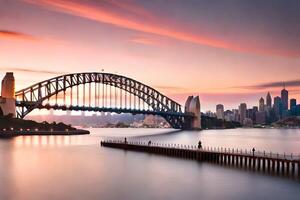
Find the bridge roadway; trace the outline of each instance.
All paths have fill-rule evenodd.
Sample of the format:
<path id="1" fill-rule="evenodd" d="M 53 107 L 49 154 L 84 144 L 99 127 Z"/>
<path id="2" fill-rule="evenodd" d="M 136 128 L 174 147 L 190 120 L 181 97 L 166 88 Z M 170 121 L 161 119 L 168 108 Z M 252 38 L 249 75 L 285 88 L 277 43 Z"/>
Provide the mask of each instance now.
<path id="1" fill-rule="evenodd" d="M 259 152 L 244 151 L 239 150 L 235 149 L 217 148 L 207 148 L 199 149 L 195 146 L 187 145 L 170 144 L 152 143 L 149 145 L 145 142 L 136 142 L 130 141 L 126 142 L 119 140 L 107 140 L 100 142 L 101 146 L 121 149 L 135 151 L 144 152 L 169 156 L 182 158 L 208 162 L 221 165 L 225 165 L 238 168 L 242 168 L 269 174 L 285 176 L 300 179 L 300 155 L 294 156 L 296 155 L 275 154 L 271 153 Z"/>
<path id="2" fill-rule="evenodd" d="M 141 114 L 156 115 L 158 115 L 164 117 L 165 115 L 168 116 L 184 117 L 188 118 L 189 117 L 193 119 L 194 115 L 189 113 L 175 112 L 165 112 L 161 111 L 143 110 L 138 109 L 120 108 L 108 108 L 102 107 L 82 106 L 75 106 L 69 105 L 71 106 L 61 105 L 53 105 L 47 104 L 43 105 L 41 104 L 35 107 L 38 109 L 45 109 L 50 110 L 50 109 L 66 111 L 68 110 L 71 111 L 85 111 L 104 112 L 112 112 L 120 114 L 121 113 Z M 28 106 L 32 105 L 30 103 L 26 102 L 22 102 L 16 101 L 16 106 Z M 34 101 L 32 104 L 35 104 Z"/>

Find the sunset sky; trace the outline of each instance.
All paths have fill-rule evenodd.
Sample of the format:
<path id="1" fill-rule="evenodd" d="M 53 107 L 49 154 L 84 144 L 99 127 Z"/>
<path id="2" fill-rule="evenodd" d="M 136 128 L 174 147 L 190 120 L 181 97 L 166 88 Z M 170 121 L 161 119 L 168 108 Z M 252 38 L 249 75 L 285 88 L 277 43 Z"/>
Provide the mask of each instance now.
<path id="1" fill-rule="evenodd" d="M 0 0 L 0 74 L 2 78 L 6 71 L 14 71 L 16 79 L 16 90 L 21 89 L 34 83 L 65 73 L 99 71 L 115 73 L 130 77 L 153 87 L 177 101 L 183 104 L 188 95 L 200 95 L 202 111 L 215 110 L 215 105 L 221 103 L 225 105 L 225 109 L 237 108 L 240 102 L 245 102 L 250 106 L 257 105 L 259 97 L 265 97 L 268 90 L 273 96 L 278 95 L 284 81 L 291 96 L 300 101 L 300 2 L 296 0 L 146 0 L 10 0 Z"/>

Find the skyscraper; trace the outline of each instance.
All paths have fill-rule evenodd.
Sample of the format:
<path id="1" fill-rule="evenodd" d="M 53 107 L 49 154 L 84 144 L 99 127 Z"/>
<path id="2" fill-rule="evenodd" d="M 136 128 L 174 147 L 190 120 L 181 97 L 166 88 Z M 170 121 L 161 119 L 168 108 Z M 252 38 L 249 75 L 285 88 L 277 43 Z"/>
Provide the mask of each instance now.
<path id="1" fill-rule="evenodd" d="M 278 96 L 274 98 L 274 110 L 276 117 L 277 121 L 279 119 L 281 119 L 282 115 L 282 102 L 280 97 Z"/>
<path id="2" fill-rule="evenodd" d="M 296 107 L 297 103 L 297 100 L 295 99 L 290 99 L 290 109 L 294 109 L 292 108 Z"/>
<path id="3" fill-rule="evenodd" d="M 246 103 L 241 103 L 239 107 L 240 122 L 243 124 L 246 117 L 247 106 Z"/>
<path id="4" fill-rule="evenodd" d="M 265 108 L 264 99 L 261 97 L 259 101 L 259 112 L 261 112 L 265 111 Z"/>
<path id="5" fill-rule="evenodd" d="M 266 97 L 266 101 L 267 109 L 270 109 L 272 106 L 272 101 L 271 96 L 269 91 Z"/>
<path id="6" fill-rule="evenodd" d="M 284 89 L 281 90 L 281 98 L 283 110 L 288 110 L 288 92 L 285 88 L 284 86 Z"/>
<path id="7" fill-rule="evenodd" d="M 218 119 L 224 119 L 224 106 L 222 104 L 218 104 L 216 107 L 216 114 Z"/>

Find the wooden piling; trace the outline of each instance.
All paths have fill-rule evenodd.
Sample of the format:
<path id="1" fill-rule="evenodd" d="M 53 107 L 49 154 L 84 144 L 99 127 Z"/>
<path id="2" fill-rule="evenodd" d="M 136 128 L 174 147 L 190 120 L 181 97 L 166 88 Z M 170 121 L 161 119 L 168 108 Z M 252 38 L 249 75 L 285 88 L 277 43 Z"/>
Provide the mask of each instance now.
<path id="1" fill-rule="evenodd" d="M 101 141 L 100 145 L 104 147 L 118 148 L 126 150 L 139 151 L 181 158 L 195 160 L 200 161 L 198 162 L 204 161 L 221 165 L 225 165 L 232 166 L 254 170 L 278 174 L 287 175 L 295 177 L 296 175 L 300 180 L 300 160 L 295 160 L 295 157 L 288 158 L 284 156 L 280 158 L 279 153 L 276 158 L 272 157 L 272 155 L 268 156 L 264 155 L 248 155 L 241 152 L 227 151 L 216 151 L 199 149 L 191 148 L 184 146 L 184 148 L 178 148 L 179 146 L 168 145 L 158 146 L 155 142 L 155 145 L 151 146 L 141 142 L 136 142 L 124 143 L 116 141 Z"/>

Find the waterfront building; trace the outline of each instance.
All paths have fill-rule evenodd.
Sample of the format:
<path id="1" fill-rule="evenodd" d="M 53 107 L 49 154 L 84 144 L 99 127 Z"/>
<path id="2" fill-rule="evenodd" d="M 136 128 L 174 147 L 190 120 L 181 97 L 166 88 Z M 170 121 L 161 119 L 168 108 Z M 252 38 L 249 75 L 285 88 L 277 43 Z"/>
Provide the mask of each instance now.
<path id="1" fill-rule="evenodd" d="M 274 106 L 273 106 L 276 119 L 278 120 L 281 119 L 282 115 L 282 110 L 283 110 L 282 106 L 283 107 L 281 99 L 278 95 L 277 97 L 274 98 Z"/>
<path id="2" fill-rule="evenodd" d="M 272 107 L 272 99 L 269 91 L 266 97 L 266 102 L 267 110 L 270 110 Z"/>
<path id="3" fill-rule="evenodd" d="M 224 119 L 224 106 L 222 104 L 218 104 L 216 107 L 216 115 L 218 119 Z"/>
<path id="4" fill-rule="evenodd" d="M 254 113 L 252 107 L 251 109 L 247 109 L 246 117 L 252 120 L 253 122 L 254 117 Z"/>
<path id="5" fill-rule="evenodd" d="M 239 120 L 243 125 L 244 120 L 246 117 L 247 107 L 246 103 L 241 103 L 239 107 Z"/>
<path id="6" fill-rule="evenodd" d="M 256 124 L 265 124 L 266 122 L 266 112 L 264 111 L 258 111 L 260 112 L 256 112 Z"/>
<path id="7" fill-rule="evenodd" d="M 258 111 L 258 106 L 253 106 L 252 110 L 253 108 L 253 116 L 252 121 L 253 119 L 253 123 L 256 123 L 256 114 Z"/>
<path id="8" fill-rule="evenodd" d="M 259 112 L 261 112 L 265 111 L 265 106 L 264 99 L 261 97 L 259 101 Z"/>
<path id="9" fill-rule="evenodd" d="M 216 117 L 216 115 L 212 112 L 210 110 L 205 113 L 207 115 L 205 116 L 212 117 Z"/>
<path id="10" fill-rule="evenodd" d="M 253 125 L 253 121 L 249 118 L 245 118 L 243 122 L 243 126 L 248 127 L 252 127 Z"/>
<path id="11" fill-rule="evenodd" d="M 292 114 L 290 110 L 283 110 L 282 113 L 282 118 L 284 119 L 289 117 L 293 115 Z"/>
<path id="12" fill-rule="evenodd" d="M 290 99 L 290 107 L 291 111 L 295 106 L 296 108 L 297 102 L 297 100 L 293 98 L 294 99 Z"/>
<path id="13" fill-rule="evenodd" d="M 227 110 L 224 112 L 224 119 L 227 121 L 235 121 L 235 116 L 233 111 Z"/>
<path id="14" fill-rule="evenodd" d="M 238 122 L 239 120 L 239 110 L 237 109 L 233 109 L 232 112 L 233 112 L 234 120 L 232 120 Z"/>
<path id="15" fill-rule="evenodd" d="M 300 116 L 298 115 L 297 114 L 297 103 L 296 99 L 291 99 L 290 102 L 290 115 L 293 116 Z"/>
<path id="16" fill-rule="evenodd" d="M 282 108 L 284 110 L 288 110 L 288 92 L 285 88 L 284 86 L 284 89 L 281 90 L 281 94 Z"/>

